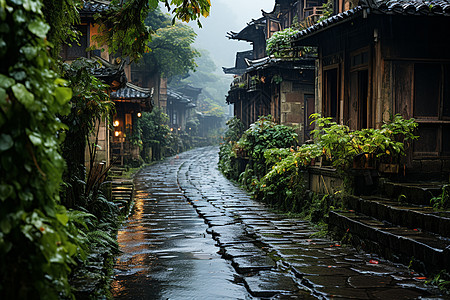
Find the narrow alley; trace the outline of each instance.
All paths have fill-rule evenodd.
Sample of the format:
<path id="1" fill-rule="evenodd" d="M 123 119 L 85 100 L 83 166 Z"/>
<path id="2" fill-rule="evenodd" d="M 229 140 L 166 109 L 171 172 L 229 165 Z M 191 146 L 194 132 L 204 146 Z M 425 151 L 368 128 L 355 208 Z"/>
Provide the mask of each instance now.
<path id="1" fill-rule="evenodd" d="M 327 299 L 441 299 L 432 288 L 426 285 L 424 278 L 401 265 L 397 265 L 375 256 L 359 253 L 352 248 L 326 238 L 314 236 L 317 231 L 310 223 L 278 214 L 253 199 L 234 184 L 224 178 L 217 168 L 218 147 L 208 147 L 192 150 L 143 169 L 136 177 L 135 207 L 129 218 L 117 234 L 122 253 L 117 257 L 112 292 L 116 299 Z"/>

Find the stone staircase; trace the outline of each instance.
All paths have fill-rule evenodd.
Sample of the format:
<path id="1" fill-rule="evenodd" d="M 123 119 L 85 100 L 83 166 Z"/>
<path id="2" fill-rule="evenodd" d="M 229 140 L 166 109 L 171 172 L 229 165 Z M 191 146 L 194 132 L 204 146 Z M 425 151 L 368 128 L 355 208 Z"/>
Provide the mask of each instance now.
<path id="1" fill-rule="evenodd" d="M 329 225 L 331 229 L 350 241 L 357 247 L 369 252 L 377 253 L 392 261 L 397 261 L 410 266 L 415 270 L 429 274 L 445 269 L 450 270 L 450 211 L 438 211 L 430 207 L 430 199 L 441 194 L 443 183 L 400 183 L 386 182 L 381 185 L 381 194 L 374 196 L 350 196 L 346 199 L 348 211 L 330 211 L 329 220 Z"/>
<path id="2" fill-rule="evenodd" d="M 133 180 L 125 177 L 124 174 L 127 171 L 126 168 L 115 166 L 110 169 L 109 175 L 111 179 L 111 196 L 112 200 L 120 209 L 122 213 L 126 215 L 129 208 L 131 204 L 133 195 L 134 187 Z"/>

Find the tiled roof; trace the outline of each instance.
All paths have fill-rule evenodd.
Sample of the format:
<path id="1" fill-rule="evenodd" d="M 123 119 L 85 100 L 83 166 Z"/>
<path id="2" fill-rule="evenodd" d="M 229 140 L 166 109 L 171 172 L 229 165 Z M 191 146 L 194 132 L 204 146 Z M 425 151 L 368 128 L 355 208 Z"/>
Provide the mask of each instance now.
<path id="1" fill-rule="evenodd" d="M 111 85 L 115 80 L 122 87 L 127 81 L 124 69 L 124 65 L 125 61 L 118 65 L 112 64 L 108 61 L 98 56 L 93 56 L 88 60 L 94 63 L 94 68 L 91 70 L 94 76 L 100 79 L 105 83 Z"/>
<path id="2" fill-rule="evenodd" d="M 269 62 L 273 62 L 278 59 L 271 58 L 268 56 L 263 58 L 254 60 L 246 59 L 245 60 L 246 63 L 248 67 L 257 67 L 265 65 L 269 63 Z"/>
<path id="3" fill-rule="evenodd" d="M 246 64 L 247 62 L 248 67 L 246 71 L 258 70 L 263 69 L 274 66 L 279 67 L 290 69 L 310 70 L 314 70 L 315 68 L 314 62 L 315 58 L 298 58 L 294 59 L 286 58 L 280 58 L 266 57 L 261 59 L 253 60 L 246 59 Z"/>
<path id="4" fill-rule="evenodd" d="M 170 89 L 168 89 L 167 92 L 168 100 L 175 101 L 179 103 L 184 104 L 188 107 L 195 107 L 195 106 L 194 102 L 193 104 L 191 98 L 184 94 L 179 92 L 176 92 Z"/>
<path id="5" fill-rule="evenodd" d="M 247 69 L 232 67 L 228 68 L 224 67 L 222 67 L 223 72 L 226 74 L 238 75 L 242 75 L 246 70 Z"/>
<path id="6" fill-rule="evenodd" d="M 239 32 L 238 33 L 231 31 L 227 33 L 227 37 L 230 39 L 235 39 L 239 40 L 252 41 L 252 35 L 253 35 L 260 30 L 264 29 L 266 25 L 266 18 L 262 17 L 256 20 L 252 20 L 251 22 L 247 23 L 247 26 Z"/>
<path id="7" fill-rule="evenodd" d="M 102 58 L 97 56 L 93 56 L 92 61 L 95 62 L 96 66 L 94 70 L 93 71 L 94 75 L 98 77 L 107 76 L 112 76 L 118 73 L 123 72 L 124 63 L 117 65 L 112 64 L 106 60 Z"/>
<path id="8" fill-rule="evenodd" d="M 347 21 L 364 14 L 374 14 L 397 15 L 430 16 L 450 16 L 450 0 L 425 1 L 423 0 L 383 0 L 379 1 L 375 0 L 360 0 L 359 6 L 331 17 L 308 28 L 301 31 L 294 36 L 294 40 L 300 39 L 327 27 Z"/>
<path id="9" fill-rule="evenodd" d="M 301 31 L 294 36 L 294 40 L 299 39 L 308 35 L 314 33 L 331 25 L 334 24 L 349 20 L 363 12 L 363 7 L 359 6 L 358 6 L 354 8 L 333 16 L 318 23 Z"/>
<path id="10" fill-rule="evenodd" d="M 151 89 L 139 87 L 130 83 L 126 83 L 126 85 L 116 91 L 111 92 L 111 98 L 114 99 L 145 99 L 151 97 L 152 93 Z"/>
<path id="11" fill-rule="evenodd" d="M 414 15 L 436 16 L 441 15 L 450 16 L 450 1 L 448 0 L 427 1 L 419 0 L 395 0 L 385 1 L 365 0 L 361 1 L 361 2 L 372 9 L 374 13 L 391 14 Z"/>
<path id="12" fill-rule="evenodd" d="M 110 4 L 110 1 L 95 0 L 87 0 L 89 1 L 85 1 L 81 10 L 80 13 L 84 14 L 91 13 L 99 13 L 104 11 L 108 9 Z"/>
<path id="13" fill-rule="evenodd" d="M 249 50 L 245 51 L 237 52 L 236 55 L 235 66 L 230 68 L 222 67 L 223 71 L 225 74 L 229 74 L 242 75 L 245 71 L 248 66 L 245 61 L 246 58 L 249 59 L 253 58 L 253 50 Z"/>

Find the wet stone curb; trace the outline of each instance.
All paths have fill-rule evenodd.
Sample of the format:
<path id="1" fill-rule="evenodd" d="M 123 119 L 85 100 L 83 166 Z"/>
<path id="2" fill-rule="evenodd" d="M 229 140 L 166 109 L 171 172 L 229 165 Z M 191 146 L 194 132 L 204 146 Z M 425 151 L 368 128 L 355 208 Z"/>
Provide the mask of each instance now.
<path id="1" fill-rule="evenodd" d="M 208 226 L 207 232 L 217 243 L 223 258 L 229 260 L 241 278 L 250 294 L 255 297 L 285 299 L 331 298 L 336 299 L 415 299 L 421 297 L 429 299 L 443 299 L 436 290 L 426 284 L 422 276 L 412 272 L 402 265 L 395 264 L 365 253 L 359 253 L 351 247 L 343 246 L 337 242 L 324 238 L 312 237 L 318 231 L 309 223 L 299 219 L 290 219 L 272 212 L 262 204 L 254 200 L 238 187 L 224 178 L 217 168 L 218 154 L 217 147 L 208 147 L 194 150 L 184 154 L 185 158 L 178 170 L 177 175 L 178 184 L 187 200 L 194 208 Z"/>

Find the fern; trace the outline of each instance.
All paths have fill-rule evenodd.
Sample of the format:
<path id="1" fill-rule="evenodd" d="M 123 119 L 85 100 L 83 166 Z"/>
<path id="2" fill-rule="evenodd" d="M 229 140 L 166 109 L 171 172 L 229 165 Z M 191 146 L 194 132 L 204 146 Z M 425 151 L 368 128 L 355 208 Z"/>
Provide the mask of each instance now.
<path id="1" fill-rule="evenodd" d="M 115 250 L 118 250 L 118 243 L 115 237 L 112 237 L 108 232 L 100 230 L 94 230 L 96 231 L 91 231 L 87 233 L 87 237 L 90 243 L 94 244 L 96 243 L 101 245 L 102 246 L 111 248 Z"/>
<path id="2" fill-rule="evenodd" d="M 67 213 L 70 221 L 83 227 L 87 230 L 89 230 L 89 225 L 94 225 L 92 221 L 92 220 L 97 218 L 94 215 L 87 212 L 82 211 L 78 210 L 69 210 Z"/>

